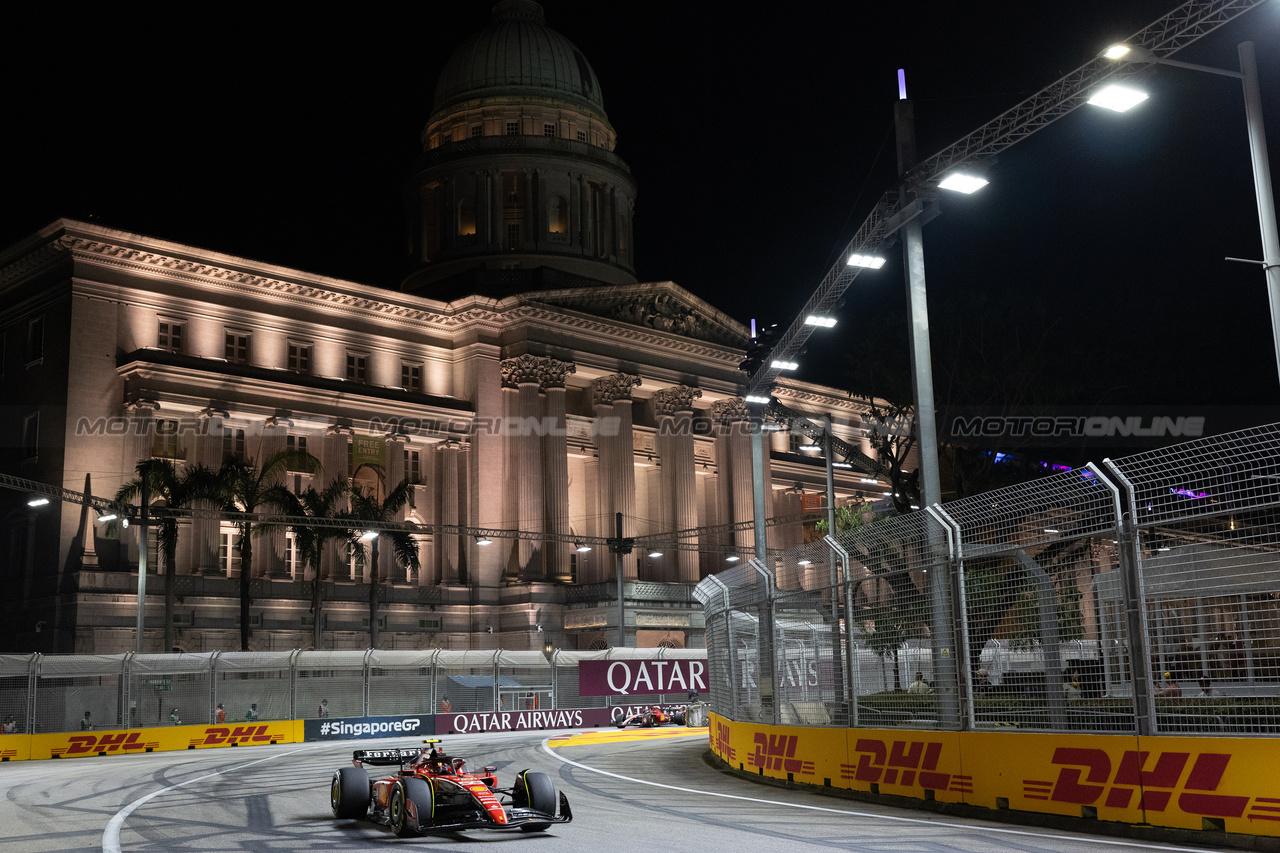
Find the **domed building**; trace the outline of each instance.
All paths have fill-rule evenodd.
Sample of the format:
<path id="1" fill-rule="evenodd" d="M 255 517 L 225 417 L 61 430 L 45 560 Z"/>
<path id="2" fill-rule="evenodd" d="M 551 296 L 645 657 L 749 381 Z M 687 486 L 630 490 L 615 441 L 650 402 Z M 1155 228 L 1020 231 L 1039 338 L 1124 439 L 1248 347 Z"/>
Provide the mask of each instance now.
<path id="1" fill-rule="evenodd" d="M 344 483 L 380 500 L 402 482 L 409 500 L 393 516 L 409 536 L 417 567 L 400 562 L 389 546 L 354 561 L 333 541 L 311 560 L 288 524 L 267 529 L 247 552 L 235 521 L 200 500 L 166 506 L 177 518 L 171 623 L 166 626 L 163 576 L 147 583 L 143 645 L 147 651 L 253 649 L 334 648 L 379 648 L 595 649 L 616 643 L 620 627 L 628 645 L 701 648 L 706 639 L 692 586 L 751 548 L 752 469 L 740 364 L 749 333 L 742 323 L 671 281 L 637 282 L 632 237 L 637 184 L 619 157 L 596 73 L 570 40 L 546 26 L 542 8 L 530 0 L 500 0 L 487 27 L 461 44 L 442 72 L 407 199 L 415 268 L 395 291 L 64 218 L 0 253 L 0 294 L 4 298 L 3 455 L 0 470 L 12 483 L 51 484 L 66 498 L 114 496 L 145 460 L 164 460 L 174 475 L 237 460 L 256 467 L 282 449 L 306 450 L 320 463 L 267 478 L 297 493 Z M 111 653 L 133 650 L 139 565 L 163 570 L 156 534 L 108 528 L 89 505 L 64 499 L 34 510 L 10 490 L 0 529 L 9 568 L 0 650 Z M 773 433 L 765 465 L 770 547 L 797 545 L 806 534 L 803 512 L 825 488 L 825 466 L 799 436 Z M 840 390 L 783 380 L 774 395 L 792 408 L 831 420 L 835 434 L 869 453 L 867 407 Z M 605 546 L 621 517 L 622 535 L 667 545 L 625 555 L 624 623 L 618 626 L 614 557 Z M 840 503 L 878 497 L 883 488 L 851 470 L 837 472 L 836 493 Z M 241 618 L 240 579 L 251 578 L 248 622 Z M 373 579 L 381 584 L 376 617 L 368 605 Z"/>
<path id="2" fill-rule="evenodd" d="M 596 74 L 584 55 L 563 35 L 546 27 L 542 7 L 531 0 L 503 0 L 493 8 L 491 25 L 465 41 L 447 62 L 436 87 L 432 112 L 422 136 L 424 154 L 406 192 L 413 252 L 422 268 L 405 280 L 404 289 L 425 295 L 478 290 L 485 293 L 524 287 L 535 278 L 494 272 L 539 270 L 541 282 L 571 285 L 588 283 L 635 284 L 632 232 L 636 187 L 627 165 L 613 153 L 617 136 L 608 119 Z"/>

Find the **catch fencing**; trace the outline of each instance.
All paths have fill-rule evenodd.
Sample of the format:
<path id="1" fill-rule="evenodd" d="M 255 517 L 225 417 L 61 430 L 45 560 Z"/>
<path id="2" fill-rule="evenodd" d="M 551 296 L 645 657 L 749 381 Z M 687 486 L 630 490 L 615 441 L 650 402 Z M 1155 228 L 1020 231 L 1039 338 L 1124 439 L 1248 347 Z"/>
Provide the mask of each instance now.
<path id="1" fill-rule="evenodd" d="M 0 655 L 0 718 L 13 716 L 18 733 L 37 734 L 77 731 L 86 723 L 96 729 L 125 729 L 169 725 L 174 715 L 184 724 L 219 723 L 219 705 L 227 722 L 246 721 L 252 713 L 257 720 L 303 719 L 319 717 L 322 703 L 331 718 L 406 714 L 461 713 L 598 708 L 644 704 L 684 704 L 688 693 L 579 696 L 578 665 L 583 660 L 704 660 L 705 650 L 621 648 L 598 651 L 511 651 L 403 650 L 248 652 L 215 652 L 199 654 L 43 655 Z"/>
<path id="2" fill-rule="evenodd" d="M 1274 424 L 1094 464 L 904 515 L 875 519 L 869 510 L 837 535 L 782 551 L 703 579 L 695 593 L 705 610 L 712 711 L 732 720 L 795 725 L 981 730 L 1000 727 L 1090 733 L 1276 735 L 1280 730 L 1280 427 Z"/>

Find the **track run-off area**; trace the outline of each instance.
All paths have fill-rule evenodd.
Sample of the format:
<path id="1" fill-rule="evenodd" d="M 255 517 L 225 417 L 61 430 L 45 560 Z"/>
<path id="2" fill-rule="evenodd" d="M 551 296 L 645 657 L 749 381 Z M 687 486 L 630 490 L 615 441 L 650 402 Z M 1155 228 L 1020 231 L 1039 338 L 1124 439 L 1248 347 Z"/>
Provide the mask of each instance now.
<path id="1" fill-rule="evenodd" d="M 467 758 L 469 769 L 495 764 L 500 785 L 509 786 L 516 772 L 529 767 L 546 773 L 570 801 L 575 820 L 542 833 L 476 831 L 411 839 L 397 839 L 386 826 L 332 818 L 328 803 L 330 777 L 337 768 L 350 765 L 352 749 L 415 746 L 413 738 L 294 744 L 0 764 L 0 853 L 115 853 L 119 851 L 354 851 L 408 844 L 428 850 L 462 851 L 493 843 L 508 851 L 604 851 L 608 853 L 790 851 L 1065 851 L 1171 851 L 1212 849 L 1028 828 L 850 801 L 761 784 L 717 770 L 709 762 L 706 729 L 660 729 L 442 736 L 443 745 L 450 754 Z"/>

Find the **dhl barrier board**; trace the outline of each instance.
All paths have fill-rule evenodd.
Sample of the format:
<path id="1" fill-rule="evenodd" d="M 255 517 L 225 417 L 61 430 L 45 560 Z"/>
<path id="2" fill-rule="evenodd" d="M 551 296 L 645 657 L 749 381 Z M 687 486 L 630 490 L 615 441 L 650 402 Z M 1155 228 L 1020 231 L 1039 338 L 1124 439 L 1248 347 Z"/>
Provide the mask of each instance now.
<path id="1" fill-rule="evenodd" d="M 301 742 L 301 721 L 280 721 L 210 725 L 191 725 L 121 730 L 29 735 L 29 758 L 34 759 L 84 757 L 143 753 L 147 752 Z"/>
<path id="2" fill-rule="evenodd" d="M 30 736 L 26 735 L 11 734 L 0 736 L 0 762 L 7 761 L 28 760 L 30 756 Z"/>
<path id="3" fill-rule="evenodd" d="M 1214 829 L 1253 835 L 1280 836 L 1280 778 L 1273 769 L 1280 764 L 1280 739 L 1212 738 L 1099 735 L 804 728 L 733 722 L 712 713 L 709 728 L 710 749 L 734 768 L 772 778 L 860 791 L 1015 810 L 1193 830 Z"/>

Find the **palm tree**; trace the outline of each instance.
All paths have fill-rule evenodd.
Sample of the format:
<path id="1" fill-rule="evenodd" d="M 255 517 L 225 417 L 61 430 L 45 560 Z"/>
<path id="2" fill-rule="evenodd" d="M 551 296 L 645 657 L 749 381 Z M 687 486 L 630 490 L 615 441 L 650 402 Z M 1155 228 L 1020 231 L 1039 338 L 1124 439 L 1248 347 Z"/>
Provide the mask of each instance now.
<path id="1" fill-rule="evenodd" d="M 198 465 L 188 468 L 179 475 L 173 461 L 161 459 L 144 459 L 136 465 L 136 479 L 122 486 L 115 495 L 115 502 L 125 504 L 140 498 L 147 500 L 150 505 L 175 510 L 184 509 L 195 500 L 211 495 L 215 488 L 215 472 L 206 466 Z M 176 556 L 179 528 L 177 518 L 165 515 L 158 523 L 151 524 L 158 530 L 159 557 L 164 569 L 164 651 L 173 649 L 175 642 L 173 618 L 175 601 Z M 148 543 L 144 541 L 141 547 L 148 548 Z"/>
<path id="2" fill-rule="evenodd" d="M 216 473 L 218 490 L 226 511 L 243 513 L 249 515 L 269 506 L 284 510 L 290 508 L 292 492 L 276 481 L 288 471 L 301 471 L 314 474 L 320 470 L 319 461 L 308 452 L 287 448 L 270 455 L 259 467 L 254 460 L 228 459 Z M 234 522 L 239 531 L 240 571 L 240 590 L 241 651 L 249 651 L 250 609 L 250 581 L 252 573 L 252 537 L 255 533 L 254 522 L 245 517 Z"/>
<path id="3" fill-rule="evenodd" d="M 380 501 L 377 492 L 368 493 L 358 486 L 350 492 L 351 510 L 339 516 L 349 520 L 353 525 L 347 532 L 347 548 L 360 568 L 368 566 L 369 586 L 369 600 L 370 648 L 378 648 L 378 601 L 379 583 L 378 566 L 379 544 L 384 538 L 390 542 L 394 550 L 397 563 L 412 572 L 420 571 L 420 562 L 416 543 L 408 530 L 383 529 L 379 531 L 369 531 L 363 523 L 372 522 L 382 525 L 396 523 L 396 517 L 409 501 L 412 487 L 406 477 Z M 371 546 L 367 564 L 364 543 L 367 539 Z M 377 472 L 381 481 L 382 473 L 374 466 L 369 466 Z"/>
<path id="4" fill-rule="evenodd" d="M 312 568 L 314 579 L 312 593 L 311 612 L 314 618 L 313 646 L 320 649 L 322 638 L 323 583 L 324 579 L 322 557 L 324 545 L 331 540 L 347 540 L 348 532 L 343 528 L 331 526 L 317 526 L 301 521 L 288 526 L 294 535 L 295 546 L 298 559 L 303 566 Z M 349 485 L 346 481 L 336 481 L 320 491 L 310 486 L 294 497 L 285 511 L 288 515 L 303 516 L 312 519 L 334 519 L 338 517 L 340 500 L 348 493 Z"/>

